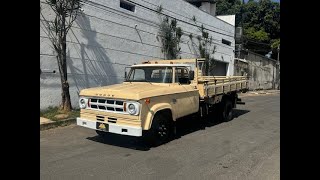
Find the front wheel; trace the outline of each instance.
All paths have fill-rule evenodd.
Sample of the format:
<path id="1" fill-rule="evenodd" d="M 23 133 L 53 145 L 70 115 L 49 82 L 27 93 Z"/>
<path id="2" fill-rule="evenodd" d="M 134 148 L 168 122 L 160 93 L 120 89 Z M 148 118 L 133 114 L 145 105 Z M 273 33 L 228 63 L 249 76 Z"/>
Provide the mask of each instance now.
<path id="1" fill-rule="evenodd" d="M 169 117 L 167 117 L 162 114 L 157 114 L 154 118 L 150 129 L 144 135 L 145 142 L 149 145 L 154 146 L 160 145 L 169 141 L 173 134 L 173 127 Z"/>

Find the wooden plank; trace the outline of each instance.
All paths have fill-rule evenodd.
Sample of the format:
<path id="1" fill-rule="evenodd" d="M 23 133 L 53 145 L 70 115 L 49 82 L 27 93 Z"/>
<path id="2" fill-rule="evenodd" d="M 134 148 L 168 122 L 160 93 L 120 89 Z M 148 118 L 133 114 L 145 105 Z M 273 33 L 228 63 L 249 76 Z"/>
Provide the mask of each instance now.
<path id="1" fill-rule="evenodd" d="M 230 91 L 235 91 L 236 89 L 236 84 L 231 84 L 230 87 Z"/>
<path id="2" fill-rule="evenodd" d="M 223 78 L 219 79 L 209 78 L 205 81 L 197 81 L 200 83 L 197 85 L 203 87 L 205 82 L 207 83 L 208 92 L 208 96 L 215 96 L 230 92 L 234 91 L 238 91 L 242 89 L 247 87 L 248 83 L 248 80 L 244 80 L 241 76 L 241 78 Z M 202 92 L 199 92 L 200 96 L 205 94 L 205 92 L 201 93 Z M 214 80 L 216 80 L 216 85 L 214 81 Z"/>

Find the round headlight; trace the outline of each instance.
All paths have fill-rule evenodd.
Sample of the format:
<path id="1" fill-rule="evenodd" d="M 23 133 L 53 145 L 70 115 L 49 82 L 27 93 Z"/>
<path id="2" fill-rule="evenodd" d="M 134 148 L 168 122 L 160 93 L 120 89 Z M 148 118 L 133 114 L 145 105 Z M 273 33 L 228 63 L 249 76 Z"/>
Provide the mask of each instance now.
<path id="1" fill-rule="evenodd" d="M 136 112 L 136 108 L 134 104 L 129 104 L 128 107 L 128 112 L 131 114 L 135 114 Z"/>
<path id="2" fill-rule="evenodd" d="M 83 109 L 86 108 L 86 103 L 85 99 L 80 99 L 79 102 L 80 109 L 81 108 Z"/>

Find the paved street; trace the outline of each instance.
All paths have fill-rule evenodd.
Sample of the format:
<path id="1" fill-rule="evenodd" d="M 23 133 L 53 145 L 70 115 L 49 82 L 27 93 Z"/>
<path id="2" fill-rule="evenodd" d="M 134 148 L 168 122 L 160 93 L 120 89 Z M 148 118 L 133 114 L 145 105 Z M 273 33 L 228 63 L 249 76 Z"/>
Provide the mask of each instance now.
<path id="1" fill-rule="evenodd" d="M 261 179 L 280 179 L 280 93 L 260 96 L 248 96 L 241 98 L 247 105 L 239 105 L 236 111 L 237 117 L 226 123 L 221 123 L 202 129 L 192 120 L 186 120 L 185 126 L 179 125 L 178 130 L 180 137 L 166 144 L 149 149 L 136 139 L 124 136 L 110 135 L 108 140 L 103 140 L 96 136 L 94 131 L 73 125 L 40 132 L 40 176 L 41 180 L 52 179 L 171 179 Z"/>

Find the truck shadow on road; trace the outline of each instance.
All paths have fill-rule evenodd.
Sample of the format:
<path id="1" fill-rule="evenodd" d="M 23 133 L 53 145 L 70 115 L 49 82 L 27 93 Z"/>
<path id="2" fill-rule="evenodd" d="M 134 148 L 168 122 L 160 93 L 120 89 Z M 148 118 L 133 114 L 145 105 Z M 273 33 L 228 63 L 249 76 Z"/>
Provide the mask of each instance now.
<path id="1" fill-rule="evenodd" d="M 129 136 L 125 136 L 116 134 L 107 134 L 104 138 L 99 136 L 89 137 L 86 139 L 93 141 L 106 144 L 109 145 L 121 147 L 131 149 L 143 151 L 147 151 L 150 150 L 150 147 L 149 147 L 142 142 L 139 138 Z"/>
<path id="2" fill-rule="evenodd" d="M 199 119 L 197 118 L 192 117 L 188 117 L 184 119 L 178 120 L 176 126 L 177 126 L 177 130 L 176 139 L 182 138 L 181 137 L 200 130 L 205 130 L 206 128 L 210 128 L 219 124 L 224 123 L 221 119 L 219 119 L 217 115 L 213 113 L 210 113 L 208 117 L 208 119 L 210 119 L 213 121 L 206 121 L 199 122 Z M 234 115 L 232 120 L 230 121 L 236 120 L 238 117 L 250 112 L 249 110 L 235 109 L 234 110 Z"/>
<path id="3" fill-rule="evenodd" d="M 186 117 L 177 121 L 176 124 L 177 129 L 176 134 L 176 135 L 172 141 L 173 141 L 182 137 L 183 136 L 187 135 L 200 130 L 204 130 L 220 124 L 224 122 L 218 119 L 214 113 L 211 113 L 208 117 L 213 119 L 213 122 L 203 121 L 205 122 L 200 122 L 197 118 L 190 116 L 191 117 Z M 99 136 L 88 137 L 87 139 L 93 141 L 106 144 L 109 145 L 138 150 L 142 151 L 146 151 L 150 150 L 150 147 L 145 144 L 144 143 L 141 138 L 139 138 L 114 134 L 108 134 L 103 138 Z M 237 120 L 238 117 L 250 112 L 249 110 L 234 109 L 234 117 L 232 121 Z"/>

